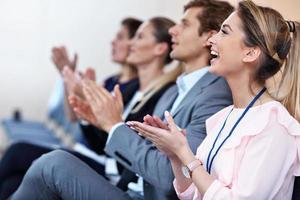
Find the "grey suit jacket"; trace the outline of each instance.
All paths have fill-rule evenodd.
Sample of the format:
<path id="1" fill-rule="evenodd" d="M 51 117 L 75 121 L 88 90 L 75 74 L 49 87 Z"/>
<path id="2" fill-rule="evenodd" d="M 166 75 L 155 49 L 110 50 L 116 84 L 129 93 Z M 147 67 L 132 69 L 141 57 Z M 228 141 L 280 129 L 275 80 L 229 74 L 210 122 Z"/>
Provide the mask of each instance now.
<path id="1" fill-rule="evenodd" d="M 138 135 L 126 125 L 122 125 L 115 130 L 109 142 L 106 146 L 105 151 L 128 169 L 138 174 L 144 178 L 144 193 L 145 199 L 176 199 L 176 195 L 172 184 L 174 177 L 170 162 L 167 157 L 163 154 L 150 142 L 144 139 Z M 174 120 L 179 127 L 186 130 L 187 134 L 187 139 L 194 154 L 206 135 L 205 123 L 206 119 L 225 107 L 232 104 L 232 97 L 228 86 L 225 80 L 208 72 L 197 82 L 185 97 L 177 108 L 173 113 Z M 155 107 L 154 114 L 162 117 L 165 110 L 170 110 L 178 94 L 176 85 L 166 91 Z"/>

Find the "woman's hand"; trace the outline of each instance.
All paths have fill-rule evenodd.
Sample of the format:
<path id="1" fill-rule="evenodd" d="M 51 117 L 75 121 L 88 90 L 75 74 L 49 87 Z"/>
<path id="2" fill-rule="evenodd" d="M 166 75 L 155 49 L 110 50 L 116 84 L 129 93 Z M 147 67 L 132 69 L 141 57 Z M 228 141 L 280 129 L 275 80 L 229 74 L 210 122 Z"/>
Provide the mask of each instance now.
<path id="1" fill-rule="evenodd" d="M 95 126 L 97 126 L 97 120 L 88 103 L 82 99 L 74 95 L 70 95 L 68 99 L 69 103 L 76 114 L 78 118 L 82 119 L 87 121 Z"/>
<path id="2" fill-rule="evenodd" d="M 75 95 L 83 99 L 85 98 L 83 93 L 82 84 L 81 82 L 83 78 L 86 78 L 93 81 L 96 81 L 95 69 L 88 67 L 84 74 L 82 74 L 79 72 L 73 71 L 67 66 L 66 65 L 63 69 L 62 73 L 65 87 L 65 89 L 68 95 Z"/>
<path id="3" fill-rule="evenodd" d="M 155 127 L 167 130 L 169 130 L 168 124 L 163 122 L 160 118 L 156 116 L 152 116 L 148 114 L 149 115 L 144 116 L 144 118 L 143 119 L 145 124 Z"/>
<path id="4" fill-rule="evenodd" d="M 62 46 L 60 47 L 54 47 L 52 50 L 52 60 L 56 67 L 59 72 L 61 73 L 64 67 L 67 66 L 73 71 L 75 70 L 77 63 L 78 56 L 75 52 L 73 59 L 71 60 L 68 55 L 68 53 L 66 47 Z"/>
<path id="5" fill-rule="evenodd" d="M 75 95 L 81 98 L 82 99 L 84 99 L 84 95 L 82 89 L 81 82 L 81 78 L 79 73 L 77 72 L 72 71 L 68 66 L 65 66 L 62 71 L 63 78 L 65 87 L 65 89 L 68 95 Z"/>
<path id="6" fill-rule="evenodd" d="M 143 136 L 152 141 L 155 146 L 164 153 L 170 158 L 174 158 L 174 156 L 178 156 L 182 150 L 190 149 L 189 148 L 185 134 L 179 130 L 173 119 L 167 110 L 165 113 L 165 117 L 167 121 L 167 125 L 160 120 L 155 119 L 148 116 L 144 123 L 137 122 L 135 121 L 131 122 L 127 122 L 128 125 L 137 131 Z"/>
<path id="7" fill-rule="evenodd" d="M 83 92 L 86 100 L 90 108 L 96 119 L 96 126 L 101 129 L 106 130 L 104 131 L 109 132 L 112 127 L 116 124 L 123 121 L 121 116 L 123 111 L 123 104 L 122 95 L 118 85 L 115 86 L 114 91 L 114 96 L 101 86 L 99 86 L 94 82 L 86 79 L 82 81 L 83 85 Z"/>

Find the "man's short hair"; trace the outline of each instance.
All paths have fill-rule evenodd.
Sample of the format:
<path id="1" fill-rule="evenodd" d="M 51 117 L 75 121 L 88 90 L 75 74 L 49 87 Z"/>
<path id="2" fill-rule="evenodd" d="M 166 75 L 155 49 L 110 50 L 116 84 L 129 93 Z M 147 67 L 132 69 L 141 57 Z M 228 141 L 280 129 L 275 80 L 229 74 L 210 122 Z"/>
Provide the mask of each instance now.
<path id="1" fill-rule="evenodd" d="M 193 0 L 189 2 L 184 6 L 184 11 L 188 10 L 190 8 L 201 8 L 203 12 L 199 13 L 197 17 L 201 25 L 199 29 L 199 35 L 202 35 L 202 33 L 207 32 L 212 30 L 219 31 L 223 22 L 234 10 L 234 7 L 229 4 L 228 2 L 215 0 Z"/>

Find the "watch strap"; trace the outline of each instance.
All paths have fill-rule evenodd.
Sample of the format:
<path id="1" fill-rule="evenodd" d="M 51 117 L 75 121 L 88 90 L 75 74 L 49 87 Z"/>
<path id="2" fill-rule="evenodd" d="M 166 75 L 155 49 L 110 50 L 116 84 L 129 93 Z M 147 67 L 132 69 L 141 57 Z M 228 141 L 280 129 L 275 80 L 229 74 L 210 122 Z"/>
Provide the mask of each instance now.
<path id="1" fill-rule="evenodd" d="M 186 166 L 189 170 L 190 174 L 190 177 L 192 177 L 192 172 L 198 167 L 202 165 L 202 162 L 198 159 L 196 159 L 190 163 Z"/>

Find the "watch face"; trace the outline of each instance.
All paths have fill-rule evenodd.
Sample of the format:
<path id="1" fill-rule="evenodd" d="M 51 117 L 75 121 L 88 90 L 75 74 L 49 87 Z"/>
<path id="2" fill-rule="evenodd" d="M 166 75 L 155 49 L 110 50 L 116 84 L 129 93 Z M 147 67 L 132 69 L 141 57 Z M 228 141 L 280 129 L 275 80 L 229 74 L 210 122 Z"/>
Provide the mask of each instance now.
<path id="1" fill-rule="evenodd" d="M 186 166 L 182 166 L 182 171 L 183 175 L 187 178 L 191 178 L 190 175 L 190 171 Z"/>

